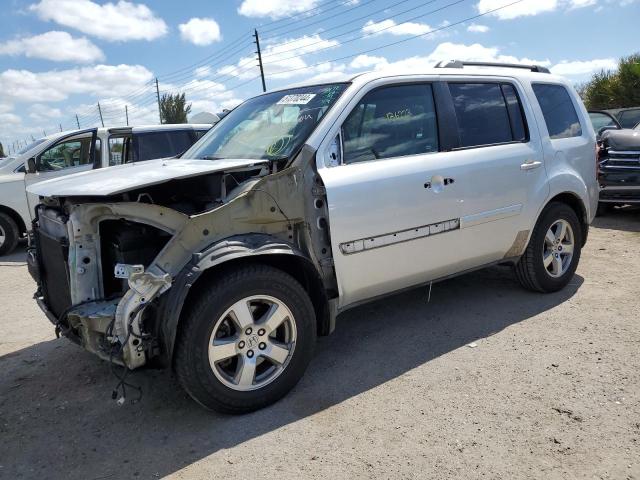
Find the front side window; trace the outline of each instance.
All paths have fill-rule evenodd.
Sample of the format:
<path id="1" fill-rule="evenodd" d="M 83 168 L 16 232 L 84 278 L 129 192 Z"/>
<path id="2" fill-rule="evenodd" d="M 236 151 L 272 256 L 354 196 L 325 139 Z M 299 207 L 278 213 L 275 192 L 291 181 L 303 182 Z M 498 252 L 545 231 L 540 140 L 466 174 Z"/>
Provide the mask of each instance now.
<path id="1" fill-rule="evenodd" d="M 438 136 L 436 115 L 431 84 L 412 84 L 386 87 L 380 88 L 366 94 L 354 108 L 342 126 L 344 163 L 350 163 L 410 155 L 424 154 L 438 151 Z"/>
<path id="2" fill-rule="evenodd" d="M 548 131 L 549 135 L 551 139 L 558 139 L 582 136 L 582 130 L 574 105 L 568 92 L 564 86 L 560 85 L 533 83 L 532 87 L 542 111 Z"/>
<path id="3" fill-rule="evenodd" d="M 38 171 L 58 171 L 63 169 L 81 166 L 90 164 L 91 158 L 90 152 L 92 140 L 92 136 L 87 138 L 73 139 L 66 140 L 51 147 L 40 155 L 38 165 Z"/>
<path id="4" fill-rule="evenodd" d="M 265 94 L 248 100 L 236 108 L 227 115 L 199 141 L 193 147 L 183 154 L 183 158 L 195 158 L 209 160 L 232 158 L 277 160 L 289 159 L 296 154 L 328 110 L 348 86 L 341 83 L 296 88 Z"/>
<path id="5" fill-rule="evenodd" d="M 518 98 L 514 88 L 510 84 L 489 83 L 450 83 L 449 88 L 452 98 L 456 115 L 461 148 L 492 145 L 526 140 L 526 130 L 522 113 Z"/>

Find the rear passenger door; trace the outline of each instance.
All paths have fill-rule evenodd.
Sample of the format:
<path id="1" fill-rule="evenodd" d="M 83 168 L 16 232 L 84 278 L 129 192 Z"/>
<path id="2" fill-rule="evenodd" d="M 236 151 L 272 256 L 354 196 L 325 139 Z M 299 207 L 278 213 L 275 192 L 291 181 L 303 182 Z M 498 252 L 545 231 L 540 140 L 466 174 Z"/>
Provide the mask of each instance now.
<path id="1" fill-rule="evenodd" d="M 525 96 L 521 86 L 511 79 L 474 79 L 447 82 L 447 91 L 450 96 L 458 138 L 458 146 L 448 153 L 450 163 L 466 165 L 460 180 L 456 182 L 460 198 L 460 234 L 472 256 L 467 264 L 470 268 L 494 262 L 506 257 L 518 256 L 526 245 L 532 218 L 537 215 L 538 208 L 548 194 L 543 149 L 532 109 L 528 103 L 522 101 Z"/>

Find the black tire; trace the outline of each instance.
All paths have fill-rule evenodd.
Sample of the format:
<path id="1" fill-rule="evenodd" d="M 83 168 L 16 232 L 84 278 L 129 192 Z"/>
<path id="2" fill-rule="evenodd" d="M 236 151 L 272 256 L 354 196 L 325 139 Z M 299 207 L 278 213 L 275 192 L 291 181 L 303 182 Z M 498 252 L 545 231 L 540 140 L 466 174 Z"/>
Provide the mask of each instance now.
<path id="1" fill-rule="evenodd" d="M 0 245 L 0 256 L 6 255 L 12 252 L 15 248 L 17 246 L 20 235 L 20 231 L 15 221 L 9 216 L 0 212 L 0 235 L 4 232 L 4 240 Z"/>
<path id="2" fill-rule="evenodd" d="M 224 413 L 237 414 L 250 412 L 272 404 L 288 393 L 302 377 L 313 355 L 316 339 L 316 321 L 314 308 L 307 293 L 295 279 L 283 271 L 265 265 L 254 264 L 223 271 L 202 290 L 182 320 L 175 350 L 174 367 L 178 380 L 189 395 L 204 407 Z M 286 367 L 273 381 L 256 390 L 240 391 L 232 389 L 217 378 L 209 364 L 208 344 L 216 322 L 230 306 L 243 298 L 254 295 L 266 295 L 276 298 L 287 306 L 293 315 L 297 332 L 295 347 Z"/>
<path id="3" fill-rule="evenodd" d="M 558 291 L 566 286 L 573 276 L 579 262 L 582 244 L 582 229 L 575 211 L 566 204 L 554 202 L 547 206 L 540 216 L 524 253 L 515 267 L 516 276 L 523 287 L 529 290 L 547 293 Z M 557 221 L 562 219 L 568 222 L 574 234 L 574 250 L 569 267 L 565 273 L 558 277 L 551 276 L 544 265 L 542 256 L 545 236 L 550 227 Z"/>
<path id="4" fill-rule="evenodd" d="M 611 203 L 599 202 L 597 208 L 596 212 L 596 216 L 604 216 L 608 214 L 613 210 L 614 204 Z"/>

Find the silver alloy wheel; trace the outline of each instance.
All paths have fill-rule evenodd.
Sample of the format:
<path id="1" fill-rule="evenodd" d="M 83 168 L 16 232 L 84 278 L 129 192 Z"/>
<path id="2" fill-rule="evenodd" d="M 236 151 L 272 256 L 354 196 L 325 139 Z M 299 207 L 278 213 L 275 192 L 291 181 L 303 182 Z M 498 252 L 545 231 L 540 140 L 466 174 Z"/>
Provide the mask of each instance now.
<path id="1" fill-rule="evenodd" d="M 238 391 L 247 391 L 262 388 L 280 376 L 286 368 L 293 354 L 297 335 L 295 320 L 290 310 L 282 301 L 268 295 L 261 295 L 243 298 L 228 308 L 216 322 L 209 340 L 208 359 L 214 374 L 225 386 Z"/>
<path id="2" fill-rule="evenodd" d="M 542 255 L 544 267 L 549 275 L 555 278 L 561 277 L 570 267 L 574 250 L 574 234 L 570 224 L 565 219 L 560 219 L 553 223 L 548 230 L 545 236 Z"/>
<path id="3" fill-rule="evenodd" d="M 1 248 L 4 244 L 6 240 L 6 235 L 5 231 L 1 225 L 0 227 L 0 246 Z"/>

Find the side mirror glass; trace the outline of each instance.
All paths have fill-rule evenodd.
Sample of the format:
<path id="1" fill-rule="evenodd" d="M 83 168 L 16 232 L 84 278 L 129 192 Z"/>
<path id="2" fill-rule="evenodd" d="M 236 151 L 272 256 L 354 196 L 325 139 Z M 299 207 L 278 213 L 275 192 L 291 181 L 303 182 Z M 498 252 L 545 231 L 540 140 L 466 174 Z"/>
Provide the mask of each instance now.
<path id="1" fill-rule="evenodd" d="M 27 160 L 27 173 L 36 173 L 36 162 L 35 158 L 32 157 Z"/>

